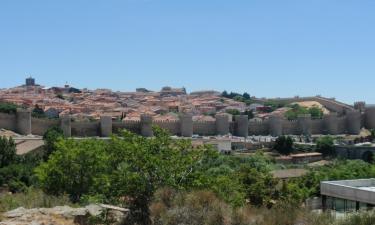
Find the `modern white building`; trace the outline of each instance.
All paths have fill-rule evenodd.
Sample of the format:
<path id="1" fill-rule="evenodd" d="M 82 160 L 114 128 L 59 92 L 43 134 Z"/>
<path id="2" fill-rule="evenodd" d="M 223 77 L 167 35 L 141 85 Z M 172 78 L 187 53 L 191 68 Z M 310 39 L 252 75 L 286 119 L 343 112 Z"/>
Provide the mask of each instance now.
<path id="1" fill-rule="evenodd" d="M 345 180 L 335 181 L 325 181 L 321 182 L 320 189 L 321 187 L 322 204 L 323 210 L 349 211 L 372 208 L 375 206 L 375 179 L 373 178 L 371 179 Z"/>

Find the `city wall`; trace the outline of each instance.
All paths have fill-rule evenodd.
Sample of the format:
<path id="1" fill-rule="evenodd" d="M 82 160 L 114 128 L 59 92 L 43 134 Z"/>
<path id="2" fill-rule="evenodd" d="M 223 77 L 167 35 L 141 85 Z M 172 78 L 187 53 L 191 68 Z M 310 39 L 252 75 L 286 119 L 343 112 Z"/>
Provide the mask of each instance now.
<path id="1" fill-rule="evenodd" d="M 66 136 L 102 136 L 106 137 L 123 129 L 146 136 L 152 136 L 152 126 L 155 125 L 168 130 L 172 135 L 190 137 L 195 134 L 205 136 L 231 134 L 244 137 L 251 135 L 270 135 L 274 136 L 285 135 L 340 134 L 358 134 L 361 128 L 375 129 L 375 106 L 369 106 L 360 110 L 355 110 L 347 111 L 343 116 L 337 113 L 333 113 L 326 115 L 321 119 L 312 119 L 310 115 L 301 115 L 295 120 L 287 120 L 283 118 L 275 116 L 262 121 L 252 121 L 247 120 L 246 116 L 236 116 L 231 121 L 227 115 L 218 115 L 214 121 L 193 121 L 191 113 L 183 115 L 177 120 L 168 121 L 160 120 L 153 120 L 149 115 L 142 115 L 140 120 L 128 121 L 114 121 L 109 117 L 102 117 L 99 121 L 83 122 L 74 121 L 68 116 L 58 119 L 49 119 L 33 118 L 30 111 L 26 110 L 18 110 L 16 114 L 8 114 L 0 113 L 0 128 L 14 131 L 24 135 L 32 134 L 37 135 L 43 135 L 49 127 L 60 126 Z"/>

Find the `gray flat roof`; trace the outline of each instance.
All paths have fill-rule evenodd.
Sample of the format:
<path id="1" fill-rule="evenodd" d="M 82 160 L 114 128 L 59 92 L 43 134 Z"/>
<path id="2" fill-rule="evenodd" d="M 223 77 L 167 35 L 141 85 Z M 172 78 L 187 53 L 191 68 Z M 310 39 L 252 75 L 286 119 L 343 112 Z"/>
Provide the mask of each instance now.
<path id="1" fill-rule="evenodd" d="M 375 205 L 375 178 L 369 179 L 346 180 L 332 181 L 325 181 L 321 182 L 321 195 L 324 195 L 344 199 L 361 202 Z"/>

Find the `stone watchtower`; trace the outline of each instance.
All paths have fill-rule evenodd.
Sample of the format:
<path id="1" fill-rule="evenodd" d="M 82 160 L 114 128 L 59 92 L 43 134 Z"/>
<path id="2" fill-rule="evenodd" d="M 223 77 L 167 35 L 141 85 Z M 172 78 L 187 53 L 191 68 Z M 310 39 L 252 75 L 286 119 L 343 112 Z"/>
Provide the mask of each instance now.
<path id="1" fill-rule="evenodd" d="M 227 114 L 218 114 L 214 117 L 216 118 L 215 124 L 216 128 L 216 134 L 219 135 L 225 135 L 229 133 L 230 132 L 230 128 L 229 117 Z"/>
<path id="2" fill-rule="evenodd" d="M 16 114 L 17 123 L 16 125 L 16 129 L 18 133 L 23 135 L 27 135 L 31 134 L 32 130 L 31 129 L 31 110 L 27 109 L 22 109 L 18 108 Z"/>
<path id="3" fill-rule="evenodd" d="M 347 133 L 350 134 L 359 134 L 361 129 L 361 112 L 356 110 L 351 110 L 353 111 L 347 111 L 346 113 L 346 117 Z"/>
<path id="4" fill-rule="evenodd" d="M 235 117 L 236 127 L 235 134 L 238 136 L 243 137 L 247 137 L 248 135 L 249 127 L 249 123 L 248 116 L 246 115 L 236 115 Z"/>
<path id="5" fill-rule="evenodd" d="M 333 112 L 332 113 L 324 115 L 323 117 L 324 125 L 324 132 L 325 134 L 336 135 L 339 133 L 338 130 L 338 114 Z"/>
<path id="6" fill-rule="evenodd" d="M 140 116 L 141 130 L 141 135 L 145 137 L 149 137 L 153 136 L 152 124 L 153 120 L 152 116 L 147 114 L 143 114 Z"/>
<path id="7" fill-rule="evenodd" d="M 64 136 L 67 137 L 71 137 L 71 116 L 68 114 L 64 115 L 63 115 L 61 119 L 61 128 L 63 131 Z"/>
<path id="8" fill-rule="evenodd" d="M 35 86 L 35 79 L 31 77 L 27 78 L 26 79 L 25 85 L 28 86 Z"/>
<path id="9" fill-rule="evenodd" d="M 101 116 L 100 120 L 100 124 L 101 136 L 104 137 L 108 137 L 112 135 L 112 117 L 110 116 Z"/>
<path id="10" fill-rule="evenodd" d="M 359 101 L 354 103 L 354 108 L 362 113 L 363 112 L 365 112 L 366 107 L 366 103 L 362 101 Z"/>
<path id="11" fill-rule="evenodd" d="M 283 121 L 283 118 L 281 116 L 273 115 L 269 118 L 269 132 L 271 135 L 272 136 L 277 137 L 282 135 L 283 133 L 282 125 Z"/>
<path id="12" fill-rule="evenodd" d="M 372 106 L 367 106 L 365 110 L 365 127 L 368 129 L 375 129 L 375 105 L 370 105 Z"/>
<path id="13" fill-rule="evenodd" d="M 186 137 L 192 137 L 193 133 L 193 117 L 191 113 L 186 113 L 181 115 L 180 116 L 180 130 L 181 136 Z"/>
<path id="14" fill-rule="evenodd" d="M 302 135 L 311 135 L 311 115 L 309 114 L 301 114 L 303 115 L 298 115 L 298 122 L 299 130 Z"/>

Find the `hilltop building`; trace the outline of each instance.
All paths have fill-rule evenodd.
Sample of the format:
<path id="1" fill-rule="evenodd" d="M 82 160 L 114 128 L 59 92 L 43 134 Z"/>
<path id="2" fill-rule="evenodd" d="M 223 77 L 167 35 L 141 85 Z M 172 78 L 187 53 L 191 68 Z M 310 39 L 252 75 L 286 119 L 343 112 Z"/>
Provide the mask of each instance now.
<path id="1" fill-rule="evenodd" d="M 30 76 L 29 78 L 26 78 L 26 83 L 25 81 L 26 85 L 27 86 L 35 86 L 35 79 Z"/>

